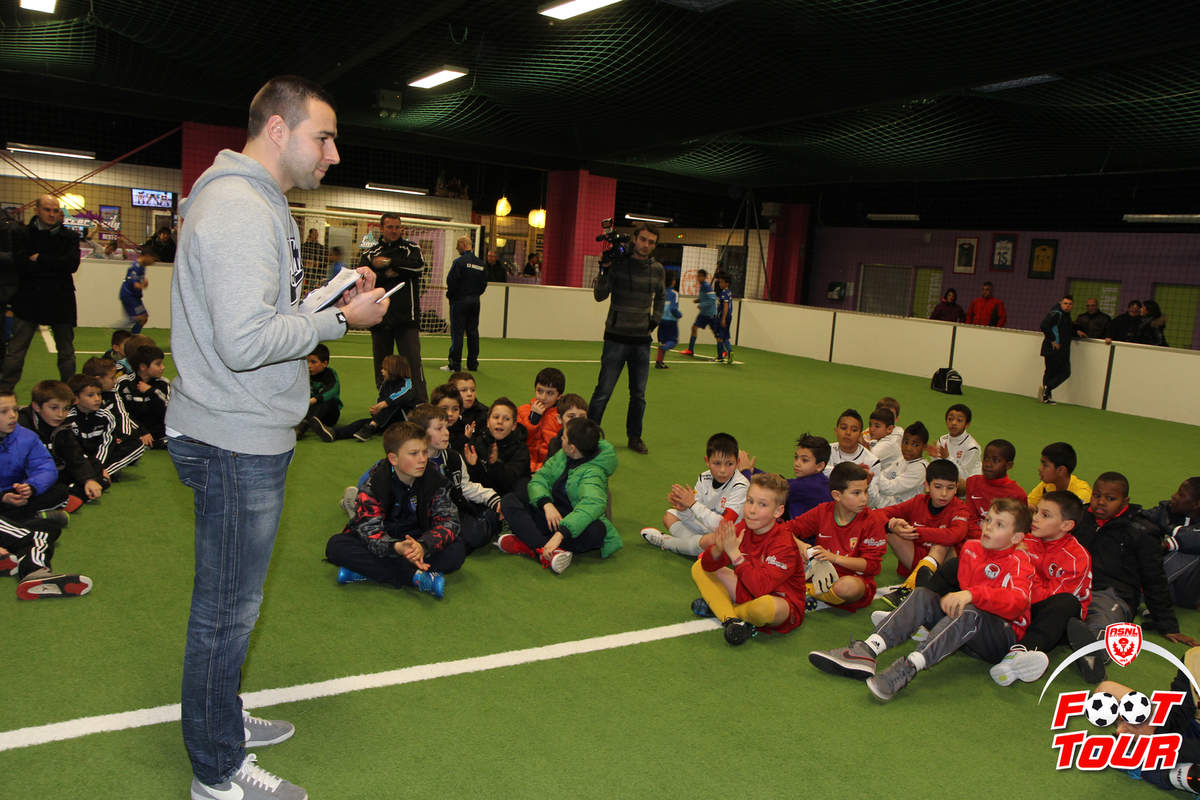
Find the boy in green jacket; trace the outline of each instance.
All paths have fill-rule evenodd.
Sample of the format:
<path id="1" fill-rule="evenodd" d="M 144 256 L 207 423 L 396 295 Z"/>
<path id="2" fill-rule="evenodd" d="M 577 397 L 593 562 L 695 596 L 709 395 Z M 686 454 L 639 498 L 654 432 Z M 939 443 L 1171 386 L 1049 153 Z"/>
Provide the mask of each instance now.
<path id="1" fill-rule="evenodd" d="M 503 517 L 511 531 L 502 534 L 497 541 L 497 547 L 507 553 L 535 558 L 558 575 L 570 565 L 573 554 L 599 549 L 602 557 L 607 557 L 622 546 L 620 535 L 604 514 L 608 500 L 608 481 L 617 466 L 617 458 L 612 445 L 602 438 L 603 432 L 598 424 L 584 417 L 571 420 L 563 430 L 562 449 L 548 460 L 530 479 L 526 493 L 520 487 L 504 496 L 501 502 Z"/>

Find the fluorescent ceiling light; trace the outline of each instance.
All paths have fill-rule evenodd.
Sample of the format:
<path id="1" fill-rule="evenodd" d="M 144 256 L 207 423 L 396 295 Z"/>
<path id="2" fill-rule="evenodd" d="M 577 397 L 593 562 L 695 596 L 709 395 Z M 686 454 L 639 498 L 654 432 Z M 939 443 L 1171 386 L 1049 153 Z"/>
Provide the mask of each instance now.
<path id="1" fill-rule="evenodd" d="M 626 213 L 624 216 L 626 220 L 662 224 L 666 225 L 672 222 L 674 218 L 649 215 L 641 215 Z"/>
<path id="2" fill-rule="evenodd" d="M 1060 76 L 1049 74 L 1041 74 L 974 87 L 974 91 L 987 93 L 1031 86 L 1061 80 Z"/>
<path id="3" fill-rule="evenodd" d="M 913 213 L 868 213 L 866 217 L 868 221 L 883 222 L 915 222 L 920 221 L 920 215 Z"/>
<path id="4" fill-rule="evenodd" d="M 614 4 L 621 0 L 568 0 L 564 2 L 555 2 L 540 8 L 538 13 L 555 19 L 564 20 L 604 7 Z"/>
<path id="5" fill-rule="evenodd" d="M 1131 223 L 1156 223 L 1179 224 L 1193 224 L 1200 223 L 1200 214 L 1142 214 L 1128 213 L 1123 215 L 1123 221 Z"/>
<path id="6" fill-rule="evenodd" d="M 89 160 L 95 160 L 95 153 L 91 151 L 84 151 L 65 148 L 49 147 L 11 142 L 7 142 L 7 150 L 14 152 L 26 152 L 41 155 L 48 155 Z"/>
<path id="7" fill-rule="evenodd" d="M 421 188 L 368 182 L 365 186 L 366 189 L 371 190 L 424 196 L 428 194 L 427 190 Z"/>
<path id="8" fill-rule="evenodd" d="M 54 13 L 56 4 L 56 0 L 20 0 L 20 7 L 27 10 L 37 11 L 47 13 Z"/>
<path id="9" fill-rule="evenodd" d="M 468 74 L 467 68 L 446 65 L 433 72 L 414 79 L 407 84 L 410 86 L 427 89 L 437 86 Z"/>

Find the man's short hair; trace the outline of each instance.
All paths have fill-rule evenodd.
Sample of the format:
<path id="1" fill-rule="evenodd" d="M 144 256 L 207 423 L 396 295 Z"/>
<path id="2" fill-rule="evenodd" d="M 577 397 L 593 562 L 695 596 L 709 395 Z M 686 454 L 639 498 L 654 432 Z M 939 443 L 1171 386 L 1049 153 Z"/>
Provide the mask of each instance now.
<path id="1" fill-rule="evenodd" d="M 1032 513 L 1026 501 L 1010 497 L 1001 497 L 993 500 L 990 507 L 990 511 L 1013 514 L 1014 520 L 1014 532 L 1028 533 L 1031 527 Z"/>
<path id="2" fill-rule="evenodd" d="M 564 429 L 570 443 L 579 450 L 583 458 L 589 459 L 595 456 L 599 448 L 599 443 L 603 437 L 603 431 L 600 425 L 586 417 L 579 417 L 570 421 Z"/>
<path id="3" fill-rule="evenodd" d="M 1121 473 L 1113 471 L 1106 471 L 1097 477 L 1093 484 L 1093 494 L 1096 490 L 1096 487 L 1103 483 L 1112 483 L 1118 485 L 1121 489 L 1123 496 L 1128 498 L 1130 490 L 1129 482 L 1125 475 Z"/>
<path id="4" fill-rule="evenodd" d="M 561 370 L 553 367 L 546 367 L 539 371 L 535 378 L 535 386 L 540 385 L 550 387 L 556 389 L 560 394 L 565 391 L 565 376 Z"/>
<path id="5" fill-rule="evenodd" d="M 736 459 L 738 454 L 738 444 L 736 438 L 730 434 L 721 432 L 710 436 L 706 444 L 706 458 L 710 458 L 715 455 L 731 456 Z"/>
<path id="6" fill-rule="evenodd" d="M 473 247 L 473 242 L 471 238 L 465 235 L 459 237 L 456 242 L 456 246 L 463 247 L 469 250 Z"/>
<path id="7" fill-rule="evenodd" d="M 92 357 L 85 362 L 81 370 L 82 374 L 99 378 L 107 376 L 109 373 L 116 369 L 117 365 L 115 361 L 111 359 L 102 357 Z"/>
<path id="8" fill-rule="evenodd" d="M 305 78 L 294 75 L 285 75 L 272 78 L 256 93 L 250 105 L 246 137 L 253 139 L 261 134 L 271 116 L 279 115 L 291 130 L 308 118 L 308 99 L 314 99 L 334 107 L 333 99 L 324 88 Z"/>
<path id="9" fill-rule="evenodd" d="M 437 405 L 441 400 L 449 398 L 453 400 L 458 404 L 461 410 L 462 404 L 461 395 L 453 383 L 446 383 L 435 388 L 430 395 L 430 404 Z"/>
<path id="10" fill-rule="evenodd" d="M 990 281 L 986 281 L 981 285 L 987 287 L 994 288 L 994 284 Z"/>
<path id="11" fill-rule="evenodd" d="M 886 426 L 895 426 L 895 416 L 891 409 L 880 406 L 873 410 L 869 416 L 869 420 L 882 422 Z"/>
<path id="12" fill-rule="evenodd" d="M 1056 467 L 1065 467 L 1069 473 L 1073 473 L 1077 465 L 1077 457 L 1076 452 L 1070 444 L 1065 442 L 1054 442 L 1044 447 L 1040 455 Z"/>
<path id="13" fill-rule="evenodd" d="M 1066 299 L 1071 301 L 1074 302 L 1073 294 L 1067 293 L 1068 294 L 1063 294 L 1061 299 Z"/>
<path id="14" fill-rule="evenodd" d="M 957 484 L 959 475 L 959 471 L 956 465 L 948 459 L 936 459 L 929 464 L 926 470 L 925 482 L 930 484 L 935 480 L 944 480 Z"/>
<path id="15" fill-rule="evenodd" d="M 750 485 L 769 491 L 773 495 L 776 505 L 781 505 L 785 503 L 788 495 L 789 489 L 787 482 L 782 476 L 772 473 L 763 472 L 753 475 L 750 481 Z"/>
<path id="16" fill-rule="evenodd" d="M 395 212 L 382 212 L 380 219 L 380 224 L 381 226 L 385 224 L 387 220 L 392 219 L 400 221 L 402 218 L 400 214 Z"/>
<path id="17" fill-rule="evenodd" d="M 904 428 L 904 437 L 911 436 L 920 439 L 926 445 L 929 440 L 929 432 L 927 428 L 922 422 L 918 420 L 910 424 Z"/>
<path id="18" fill-rule="evenodd" d="M 309 355 L 317 357 L 321 362 L 328 363 L 331 359 L 329 348 L 324 343 L 317 343 Z"/>
<path id="19" fill-rule="evenodd" d="M 806 449 L 811 452 L 816 463 L 828 463 L 832 449 L 830 443 L 823 437 L 814 435 L 808 432 L 804 432 L 796 441 L 795 446 L 799 449 Z"/>
<path id="20" fill-rule="evenodd" d="M 994 439 L 985 444 L 985 450 L 989 447 L 995 447 L 1000 450 L 1002 457 L 1007 461 L 1015 461 L 1016 457 L 1016 449 L 1014 444 L 1005 439 Z"/>
<path id="21" fill-rule="evenodd" d="M 103 390 L 98 378 L 84 374 L 78 374 L 71 377 L 67 382 L 67 384 L 74 395 L 78 396 L 81 391 L 86 387 L 90 386 L 96 388 L 98 392 Z"/>
<path id="22" fill-rule="evenodd" d="M 566 393 L 561 396 L 556 404 L 556 408 L 560 418 L 569 410 L 574 409 L 579 409 L 586 412 L 588 405 L 588 401 L 580 395 L 573 393 Z"/>
<path id="23" fill-rule="evenodd" d="M 448 422 L 448 416 L 445 410 L 431 403 L 422 403 L 415 407 L 408 415 L 407 421 L 419 426 L 426 431 L 434 419 L 440 419 Z"/>
<path id="24" fill-rule="evenodd" d="M 959 412 L 964 415 L 966 423 L 970 424 L 972 420 L 972 413 L 970 408 L 966 405 L 962 403 L 956 403 L 951 405 L 947 408 L 946 415 L 947 416 L 952 412 Z"/>
<path id="25" fill-rule="evenodd" d="M 632 236 L 636 239 L 639 233 L 644 231 L 654 236 L 657 241 L 660 237 L 659 229 L 652 224 L 644 222 L 635 227 Z"/>
<path id="26" fill-rule="evenodd" d="M 43 380 L 34 385 L 31 394 L 31 399 L 34 404 L 41 405 L 50 400 L 57 400 L 69 404 L 75 400 L 75 394 L 65 382 L 54 380 Z"/>
<path id="27" fill-rule="evenodd" d="M 384 430 L 382 443 L 385 454 L 397 453 L 402 446 L 410 440 L 417 439 L 424 441 L 427 437 L 424 428 L 410 421 L 391 424 Z"/>
<path id="28" fill-rule="evenodd" d="M 1084 506 L 1081 500 L 1074 494 L 1068 491 L 1053 491 L 1043 495 L 1040 500 L 1053 503 L 1059 508 L 1062 517 L 1077 524 L 1081 521 L 1084 511 Z"/>
<path id="29" fill-rule="evenodd" d="M 830 475 L 830 491 L 845 491 L 850 482 L 868 480 L 868 470 L 859 464 L 848 462 L 841 462 L 834 467 Z"/>

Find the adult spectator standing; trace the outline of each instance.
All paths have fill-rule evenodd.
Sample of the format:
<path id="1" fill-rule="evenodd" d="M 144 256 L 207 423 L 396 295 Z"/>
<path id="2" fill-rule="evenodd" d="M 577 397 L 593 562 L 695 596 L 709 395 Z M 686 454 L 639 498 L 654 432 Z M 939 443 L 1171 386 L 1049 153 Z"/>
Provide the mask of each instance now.
<path id="1" fill-rule="evenodd" d="M 0 333 L 0 363 L 3 359 L 7 348 L 8 339 L 11 333 L 12 319 L 8 314 L 10 303 L 18 288 L 20 274 L 16 261 L 16 254 L 25 232 L 24 226 L 11 216 L 8 209 L 0 209 L 0 322 L 4 326 Z"/>
<path id="2" fill-rule="evenodd" d="M 485 269 L 488 282 L 503 283 L 507 281 L 508 272 L 504 264 L 500 260 L 496 249 L 488 249 L 486 256 Z"/>
<path id="3" fill-rule="evenodd" d="M 1076 330 L 1080 336 L 1096 339 L 1104 338 L 1105 332 L 1113 319 L 1104 312 L 1099 310 L 1097 298 L 1088 298 L 1085 303 L 1085 313 L 1078 315 L 1075 320 L 1074 325 Z"/>
<path id="4" fill-rule="evenodd" d="M 20 380 L 27 352 L 38 325 L 50 326 L 57 353 L 57 364 L 61 380 L 66 381 L 76 373 L 76 362 L 73 343 L 77 309 L 73 276 L 80 266 L 79 236 L 63 225 L 63 217 L 58 198 L 46 193 L 37 200 L 35 215 L 19 239 L 19 247 L 14 253 L 14 262 L 19 273 L 18 288 L 12 299 L 14 318 L 12 335 L 0 374 L 0 387 L 12 390 Z"/>
<path id="5" fill-rule="evenodd" d="M 314 274 L 322 274 L 328 261 L 328 251 L 325 245 L 320 242 L 318 228 L 308 229 L 306 241 L 301 245 L 301 256 L 306 268 L 312 270 Z"/>
<path id="6" fill-rule="evenodd" d="M 950 288 L 943 295 L 941 300 L 931 313 L 929 319 L 953 322 L 964 322 L 966 315 L 961 306 L 956 302 L 957 294 L 956 289 Z"/>
<path id="7" fill-rule="evenodd" d="M 629 448 L 642 455 L 649 451 L 642 438 L 642 426 L 645 407 L 645 390 L 649 373 L 649 353 L 650 335 L 661 317 L 665 300 L 665 271 L 663 265 L 652 257 L 660 233 L 654 226 L 643 224 L 634 230 L 630 255 L 601 263 L 594 287 L 594 298 L 599 303 L 612 296 L 605 326 L 600 374 L 588 408 L 588 417 L 599 424 L 623 368 L 628 367 L 629 400 L 626 423 Z"/>
<path id="8" fill-rule="evenodd" d="M 995 327 L 1005 327 L 1007 319 L 1006 311 L 1003 302 L 993 296 L 993 285 L 990 281 L 983 284 L 980 297 L 973 300 L 966 314 L 966 322 L 970 324 L 983 325 Z"/>
<path id="9" fill-rule="evenodd" d="M 195 514 L 195 571 L 182 678 L 182 728 L 194 775 L 190 795 L 193 800 L 216 798 L 304 800 L 304 790 L 263 770 L 245 748 L 276 743 L 293 735 L 290 723 L 253 718 L 243 711 L 239 695 L 240 673 L 257 615 L 283 505 L 286 474 L 295 446 L 294 428 L 308 411 L 309 379 L 304 359 L 320 340 L 342 337 L 348 328 L 375 325 L 385 313 L 381 290 L 372 291 L 375 273 L 364 269 L 359 282 L 334 307 L 312 315 L 298 311 L 303 276 L 297 243 L 300 237 L 284 195 L 290 188 L 316 189 L 328 168 L 340 160 L 335 145 L 336 115 L 324 90 L 304 79 L 286 75 L 269 81 L 252 100 L 244 151 L 223 150 L 195 184 L 182 210 L 185 217 L 172 289 L 172 351 L 178 371 L 167 412 L 168 449 L 181 481 L 193 489 Z"/>
<path id="10" fill-rule="evenodd" d="M 1112 319 L 1105 331 L 1106 344 L 1114 341 L 1135 342 L 1140 340 L 1140 333 L 1143 322 L 1141 317 L 1142 307 L 1140 301 L 1134 299 L 1128 303 L 1126 312 Z"/>
<path id="11" fill-rule="evenodd" d="M 1069 314 L 1073 307 L 1073 297 L 1066 293 L 1045 317 L 1040 326 L 1044 338 L 1041 348 L 1041 354 L 1046 364 L 1039 398 L 1042 403 L 1053 404 L 1052 391 L 1068 379 L 1070 375 L 1070 345 L 1076 334 Z"/>
<path id="12" fill-rule="evenodd" d="M 380 369 L 384 358 L 395 352 L 407 359 L 418 403 L 426 402 L 428 397 L 421 359 L 421 348 L 419 336 L 420 312 L 419 302 L 424 264 L 420 248 L 416 243 L 403 238 L 400 214 L 388 212 L 381 215 L 381 237 L 377 244 L 365 251 L 361 256 L 360 265 L 372 268 L 376 275 L 376 286 L 389 290 L 403 281 L 406 285 L 391 296 L 389 309 L 382 322 L 371 329 L 375 378 L 377 386 L 381 383 Z"/>
<path id="13" fill-rule="evenodd" d="M 159 229 L 154 236 L 147 240 L 143 245 L 142 252 L 151 254 L 158 262 L 174 263 L 176 255 L 176 243 L 169 227 L 164 226 Z"/>
<path id="14" fill-rule="evenodd" d="M 1156 300 L 1146 300 L 1142 302 L 1143 316 L 1143 321 L 1137 341 L 1147 344 L 1165 347 L 1168 345 L 1165 335 L 1165 328 L 1167 320 Z"/>
<path id="15" fill-rule="evenodd" d="M 472 240 L 466 236 L 460 236 L 455 245 L 459 255 L 452 264 L 446 279 L 447 291 L 450 309 L 450 335 L 451 341 L 448 357 L 448 366 L 443 368 L 455 373 L 461 370 L 462 339 L 465 332 L 467 343 L 467 369 L 473 372 L 479 368 L 479 332 L 480 298 L 486 289 L 488 281 L 486 270 L 472 251 Z"/>

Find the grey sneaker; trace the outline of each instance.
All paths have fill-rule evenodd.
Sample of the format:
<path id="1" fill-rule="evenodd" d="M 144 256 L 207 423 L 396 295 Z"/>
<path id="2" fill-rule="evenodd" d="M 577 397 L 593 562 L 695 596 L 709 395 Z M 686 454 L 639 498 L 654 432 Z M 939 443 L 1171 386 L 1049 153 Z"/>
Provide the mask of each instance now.
<path id="1" fill-rule="evenodd" d="M 864 680 L 874 675 L 876 667 L 876 657 L 874 652 L 864 641 L 851 641 L 850 647 L 844 648 L 836 648 L 825 651 L 810 651 L 809 660 L 813 666 L 827 673 L 860 680 Z"/>
<path id="2" fill-rule="evenodd" d="M 1011 650 L 1001 661 L 990 668 L 989 673 L 992 678 L 998 685 L 1007 686 L 1019 679 L 1025 682 L 1033 682 L 1039 679 L 1048 667 L 1049 661 L 1048 657 L 1043 651 L 1028 651 L 1023 648 Z"/>
<path id="3" fill-rule="evenodd" d="M 867 687 L 876 698 L 883 702 L 889 701 L 914 678 L 918 670 L 907 657 L 903 657 L 892 663 L 885 671 L 866 679 Z"/>
<path id="4" fill-rule="evenodd" d="M 247 754 L 241 766 L 225 783 L 214 786 L 205 785 L 193 778 L 190 795 L 193 800 L 285 800 L 307 800 L 308 796 L 304 789 L 288 782 L 256 765 L 255 754 Z"/>
<path id="5" fill-rule="evenodd" d="M 1088 654 L 1075 662 L 1083 680 L 1089 684 L 1094 685 L 1106 679 L 1106 654 L 1104 650 Z M 1096 637 L 1079 617 L 1074 617 L 1068 620 L 1066 627 L 1066 635 L 1070 646 L 1074 651 L 1097 641 Z"/>
<path id="6" fill-rule="evenodd" d="M 339 503 L 342 510 L 353 520 L 356 513 L 356 506 L 358 490 L 356 486 L 347 486 Z"/>
<path id="7" fill-rule="evenodd" d="M 243 724 L 245 732 L 245 747 L 249 748 L 273 745 L 284 741 L 292 737 L 296 729 L 291 723 L 280 720 L 269 720 L 255 717 L 243 710 Z"/>

